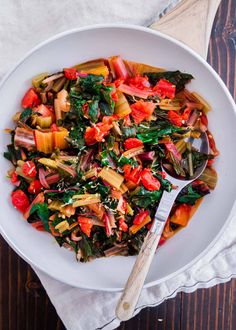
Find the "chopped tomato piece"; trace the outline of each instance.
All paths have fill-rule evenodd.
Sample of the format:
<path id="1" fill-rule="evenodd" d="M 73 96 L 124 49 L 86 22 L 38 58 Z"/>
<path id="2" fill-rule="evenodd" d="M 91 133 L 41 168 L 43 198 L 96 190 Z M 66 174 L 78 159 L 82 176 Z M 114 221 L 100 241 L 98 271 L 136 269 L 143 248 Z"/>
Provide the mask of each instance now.
<path id="1" fill-rule="evenodd" d="M 22 166 L 22 171 L 24 175 L 28 177 L 33 178 L 37 175 L 37 172 L 36 167 L 33 161 L 29 161 L 25 162 Z"/>
<path id="2" fill-rule="evenodd" d="M 112 122 L 119 119 L 119 118 L 118 116 L 114 114 L 115 115 L 108 116 L 104 116 L 102 119 L 102 123 L 106 124 L 110 124 L 108 125 L 112 124 Z"/>
<path id="3" fill-rule="evenodd" d="M 126 150 L 134 148 L 141 146 L 143 146 L 143 142 L 137 138 L 129 138 L 125 140 L 124 145 Z"/>
<path id="4" fill-rule="evenodd" d="M 30 224 L 37 230 L 40 231 L 45 231 L 45 229 L 41 220 L 37 221 Z"/>
<path id="5" fill-rule="evenodd" d="M 30 203 L 28 198 L 26 194 L 20 189 L 16 190 L 17 191 L 12 192 L 11 197 L 13 206 L 21 212 L 25 212 L 28 207 L 29 207 Z"/>
<path id="6" fill-rule="evenodd" d="M 29 186 L 28 188 L 28 192 L 32 194 L 38 194 L 41 190 L 42 186 L 39 180 L 35 179 L 37 180 L 32 181 Z"/>
<path id="7" fill-rule="evenodd" d="M 83 104 L 82 107 L 84 115 L 86 118 L 89 118 L 89 106 L 88 102 L 87 102 Z"/>
<path id="8" fill-rule="evenodd" d="M 112 100 L 115 102 L 119 101 L 118 100 L 118 96 L 116 88 L 112 90 L 110 95 L 111 95 Z"/>
<path id="9" fill-rule="evenodd" d="M 82 231 L 89 237 L 90 237 L 91 231 L 93 225 L 91 219 L 83 216 L 78 216 L 77 220 L 79 224 Z"/>
<path id="10" fill-rule="evenodd" d="M 124 126 L 131 126 L 132 123 L 131 122 L 129 114 L 128 116 L 127 114 L 124 118 Z"/>
<path id="11" fill-rule="evenodd" d="M 140 175 L 142 171 L 142 166 L 140 165 L 138 166 L 132 170 L 129 176 L 129 180 L 137 184 L 139 183 L 140 179 Z"/>
<path id="12" fill-rule="evenodd" d="M 98 142 L 104 141 L 103 140 L 106 135 L 108 135 L 109 131 L 113 126 L 110 124 L 106 124 L 102 122 L 100 122 L 98 123 L 92 127 L 88 127 L 85 132 L 85 136 L 84 136 L 86 144 L 88 145 L 92 145 Z"/>
<path id="13" fill-rule="evenodd" d="M 175 111 L 169 110 L 168 113 L 168 118 L 170 122 L 174 125 L 179 126 L 179 127 L 182 126 L 182 119 L 181 115 L 180 115 Z"/>
<path id="14" fill-rule="evenodd" d="M 219 155 L 219 152 L 217 148 L 216 147 L 215 141 L 211 133 L 209 132 L 211 131 L 207 131 L 207 134 L 209 142 L 210 147 L 213 152 L 215 157 Z"/>
<path id="15" fill-rule="evenodd" d="M 142 167 L 143 166 L 139 165 L 135 168 L 132 171 L 131 166 L 132 165 L 127 164 L 125 165 L 124 166 L 124 176 L 127 181 L 131 181 L 136 184 L 138 184 L 140 180 L 140 175 L 142 171 Z"/>
<path id="16" fill-rule="evenodd" d="M 138 74 L 134 77 L 128 79 L 128 85 L 134 87 L 135 87 L 142 90 L 150 90 L 151 92 L 150 85 L 150 84 L 147 77 L 145 75 L 144 77 Z"/>
<path id="17" fill-rule="evenodd" d="M 58 126 L 57 127 L 56 123 L 53 123 L 51 126 L 51 131 L 53 132 L 55 132 L 59 131 Z"/>
<path id="18" fill-rule="evenodd" d="M 165 179 L 167 174 L 165 173 L 167 172 L 161 171 L 160 171 L 157 173 L 161 175 L 163 179 Z"/>
<path id="19" fill-rule="evenodd" d="M 170 218 L 170 222 L 177 224 L 181 226 L 186 226 L 190 218 L 191 205 L 186 204 L 182 204 L 178 206 L 177 207 L 174 213 Z"/>
<path id="20" fill-rule="evenodd" d="M 129 175 L 131 171 L 131 165 L 129 164 L 125 164 L 124 167 L 124 173 L 125 177 Z"/>
<path id="21" fill-rule="evenodd" d="M 116 88 L 120 86 L 120 85 L 124 83 L 124 79 L 116 79 L 114 82 L 114 84 Z"/>
<path id="22" fill-rule="evenodd" d="M 173 236 L 174 234 L 174 230 L 171 228 L 170 223 L 170 218 L 167 219 L 167 220 L 162 234 L 163 238 L 167 239 Z"/>
<path id="23" fill-rule="evenodd" d="M 111 192 L 112 198 L 117 199 L 119 200 L 122 196 L 122 193 L 119 191 L 114 189 L 113 188 Z"/>
<path id="24" fill-rule="evenodd" d="M 187 121 L 190 115 L 192 110 L 190 108 L 186 108 L 183 112 L 181 116 L 183 118 L 181 119 Z"/>
<path id="25" fill-rule="evenodd" d="M 208 160 L 207 164 L 208 166 L 212 166 L 214 162 L 214 159 L 209 159 L 211 160 Z"/>
<path id="26" fill-rule="evenodd" d="M 165 242 L 166 240 L 162 235 L 159 241 L 158 246 L 162 246 Z"/>
<path id="27" fill-rule="evenodd" d="M 78 76 L 78 74 L 76 68 L 64 68 L 64 74 L 67 79 L 72 80 L 76 80 Z"/>
<path id="28" fill-rule="evenodd" d="M 21 104 L 23 108 L 31 108 L 40 104 L 41 102 L 41 101 L 38 95 L 34 89 L 35 88 L 30 88 L 25 94 L 23 98 L 22 99 Z"/>
<path id="29" fill-rule="evenodd" d="M 11 182 L 14 184 L 18 182 L 18 176 L 16 172 L 17 171 L 13 171 L 13 173 L 11 175 Z"/>
<path id="30" fill-rule="evenodd" d="M 126 214 L 127 212 L 127 203 L 126 199 L 122 196 L 121 196 L 118 203 L 117 207 L 117 211 L 118 211 L 123 214 Z"/>
<path id="31" fill-rule="evenodd" d="M 138 124 L 144 120 L 149 120 L 149 119 L 153 112 L 156 106 L 152 101 L 145 101 L 141 100 L 131 105 L 131 109 L 132 109 L 131 115 L 133 118 L 136 124 Z"/>
<path id="32" fill-rule="evenodd" d="M 61 234 L 56 231 L 54 226 L 53 226 L 51 221 L 47 224 L 49 224 L 49 228 L 52 235 L 56 237 L 62 236 L 62 234 Z"/>
<path id="33" fill-rule="evenodd" d="M 141 174 L 141 181 L 143 185 L 146 189 L 152 191 L 161 189 L 160 188 L 160 183 L 158 179 L 153 176 L 151 170 L 148 168 L 147 168 L 143 170 Z"/>
<path id="34" fill-rule="evenodd" d="M 136 216 L 133 222 L 134 225 L 138 225 L 142 223 L 146 218 L 149 214 L 148 210 L 144 210 L 146 211 L 142 211 L 137 215 Z"/>
<path id="35" fill-rule="evenodd" d="M 124 231 L 122 232 L 127 232 L 128 228 L 128 226 L 125 221 L 124 217 L 120 217 L 119 222 L 119 230 Z"/>
<path id="36" fill-rule="evenodd" d="M 205 113 L 203 111 L 200 118 L 202 123 L 202 124 L 206 126 L 207 128 L 208 126 L 208 119 Z"/>
<path id="37" fill-rule="evenodd" d="M 174 98 L 175 96 L 176 86 L 168 81 L 163 79 L 162 79 L 161 80 L 160 79 L 154 87 L 152 91 L 162 98 L 166 98 L 164 97 L 170 98 Z"/>

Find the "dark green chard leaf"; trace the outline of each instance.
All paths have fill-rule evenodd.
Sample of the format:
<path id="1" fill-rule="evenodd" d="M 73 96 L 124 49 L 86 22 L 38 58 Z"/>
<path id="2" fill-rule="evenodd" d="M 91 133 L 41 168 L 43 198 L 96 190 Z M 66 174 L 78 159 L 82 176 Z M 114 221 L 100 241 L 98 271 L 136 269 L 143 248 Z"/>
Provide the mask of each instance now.
<path id="1" fill-rule="evenodd" d="M 158 144 L 159 135 L 158 131 L 145 131 L 147 132 L 139 133 L 138 132 L 137 137 L 144 143 Z"/>
<path id="2" fill-rule="evenodd" d="M 112 109 L 109 105 L 108 103 L 101 101 L 99 103 L 99 107 L 102 115 L 104 115 L 109 116 L 113 114 L 113 110 Z"/>
<path id="3" fill-rule="evenodd" d="M 108 105 L 110 109 L 111 114 L 113 114 L 115 105 L 115 103 L 111 96 L 111 94 L 114 88 L 111 86 L 103 86 L 103 88 L 101 90 L 101 97 Z"/>
<path id="4" fill-rule="evenodd" d="M 82 252 L 83 258 L 83 259 L 85 262 L 88 261 L 89 257 L 93 257 L 92 247 L 91 247 L 89 239 L 86 235 L 82 234 L 83 239 L 80 241 L 79 242 L 79 246 Z"/>
<path id="5" fill-rule="evenodd" d="M 105 150 L 100 153 L 101 160 L 101 164 L 104 166 L 111 166 L 109 167 L 114 168 L 116 167 L 115 164 L 116 158 L 117 158 L 115 154 L 112 150 Z"/>
<path id="6" fill-rule="evenodd" d="M 81 149 L 81 148 L 85 147 L 84 134 L 84 128 L 82 125 L 79 127 L 72 127 L 69 133 L 69 137 L 68 141 L 72 146 L 72 147 Z"/>
<path id="7" fill-rule="evenodd" d="M 27 108 L 21 113 L 20 117 L 20 121 L 25 123 L 31 116 L 32 114 L 32 110 L 31 108 Z"/>
<path id="8" fill-rule="evenodd" d="M 83 112 L 82 105 L 88 100 L 93 100 L 89 106 L 89 114 L 93 123 L 97 122 L 99 114 L 99 108 L 103 115 L 112 115 L 114 111 L 115 104 L 111 96 L 111 93 L 114 87 L 102 85 L 102 81 L 104 80 L 104 77 L 90 74 L 85 77 L 81 77 L 78 79 L 78 83 L 73 89 L 71 93 L 70 92 L 72 103 L 72 111 L 73 111 L 83 117 Z"/>
<path id="9" fill-rule="evenodd" d="M 84 185 L 84 187 L 88 192 L 92 194 L 97 193 L 99 193 L 101 196 L 102 200 L 106 198 L 110 193 L 110 189 L 109 187 L 102 184 L 99 180 L 95 181 L 90 181 Z"/>
<path id="10" fill-rule="evenodd" d="M 109 187 L 104 185 L 100 183 L 98 183 L 96 189 L 95 188 L 95 193 L 99 193 L 101 196 L 101 198 L 105 198 L 109 195 L 110 191 L 110 188 Z"/>
<path id="11" fill-rule="evenodd" d="M 66 204 L 72 204 L 73 200 L 72 201 L 72 196 L 75 196 L 73 195 L 78 194 L 78 191 L 70 190 L 65 191 L 62 195 L 62 196 L 61 200 Z"/>
<path id="12" fill-rule="evenodd" d="M 28 188 L 29 184 L 23 177 L 19 176 L 18 177 L 19 181 L 20 179 L 20 185 L 17 187 L 15 188 L 22 190 L 26 193 L 28 193 Z"/>
<path id="13" fill-rule="evenodd" d="M 122 128 L 121 126 L 122 135 L 126 140 L 126 138 L 135 137 L 137 132 L 136 133 L 136 128 L 134 127 L 127 127 L 123 126 Z"/>
<path id="14" fill-rule="evenodd" d="M 57 242 L 61 248 L 63 245 L 64 244 L 69 244 L 73 249 L 76 254 L 77 254 L 78 250 L 78 245 L 74 242 L 70 240 L 68 240 L 68 238 L 64 236 L 65 237 L 61 236 L 58 236 L 54 237 Z"/>
<path id="15" fill-rule="evenodd" d="M 174 156 L 172 152 L 168 152 L 168 157 L 173 166 L 174 170 L 175 170 L 176 174 L 184 177 L 186 176 L 186 174 L 182 166 L 182 162 L 181 164 L 180 161 Z"/>
<path id="16" fill-rule="evenodd" d="M 156 173 L 155 172 L 154 176 L 157 177 L 158 180 L 160 181 L 162 188 L 168 192 L 170 192 L 172 190 L 172 186 L 171 182 L 166 179 L 163 178 L 160 174 Z"/>
<path id="17" fill-rule="evenodd" d="M 131 158 L 127 158 L 122 155 L 121 155 L 119 159 L 116 159 L 116 162 L 117 166 L 122 166 L 126 164 L 129 164 L 133 166 L 134 167 L 138 166 L 138 162 L 135 159 Z"/>
<path id="18" fill-rule="evenodd" d="M 104 87 L 101 83 L 104 79 L 104 77 L 102 76 L 90 74 L 89 74 L 85 77 L 80 77 L 78 80 L 78 84 L 80 85 L 81 89 L 82 92 L 87 93 L 91 95 L 99 95 L 100 93 L 101 88 Z"/>
<path id="19" fill-rule="evenodd" d="M 128 241 L 129 253 L 131 255 L 137 255 L 141 248 L 145 237 L 147 233 L 147 229 L 144 227 L 140 230 L 139 230 L 137 234 L 130 237 Z"/>
<path id="20" fill-rule="evenodd" d="M 106 140 L 107 146 L 108 149 L 112 149 L 114 145 L 115 139 L 116 138 L 112 135 L 110 133 Z"/>
<path id="21" fill-rule="evenodd" d="M 116 239 L 116 237 L 114 236 L 107 237 L 107 236 L 103 228 L 101 227 L 96 227 L 96 231 L 93 235 L 93 237 L 92 239 L 94 244 L 98 245 L 98 249 L 101 251 L 102 251 L 110 247 L 115 243 Z"/>
<path id="22" fill-rule="evenodd" d="M 93 123 L 96 123 L 98 121 L 99 113 L 99 108 L 98 104 L 99 104 L 97 99 L 92 100 L 89 104 L 89 109 L 88 113 L 90 118 Z"/>
<path id="23" fill-rule="evenodd" d="M 117 209 L 118 201 L 110 197 L 108 197 L 103 200 L 103 204 L 106 208 L 111 209 L 114 211 Z"/>
<path id="24" fill-rule="evenodd" d="M 78 246 L 75 242 L 70 240 L 71 241 L 67 242 L 73 249 L 76 254 L 77 254 L 78 250 Z"/>
<path id="25" fill-rule="evenodd" d="M 46 231 L 50 232 L 48 221 L 49 221 L 49 214 L 48 205 L 45 203 L 36 203 L 31 207 L 30 214 L 31 216 L 35 211 L 42 222 L 44 227 Z"/>
<path id="26" fill-rule="evenodd" d="M 80 190 L 71 190 L 69 189 L 65 191 L 53 192 L 46 192 L 45 195 L 48 198 L 53 199 L 57 199 L 64 202 L 66 204 L 68 204 L 73 200 L 71 199 L 73 195 L 83 193 L 82 189 Z"/>
<path id="27" fill-rule="evenodd" d="M 105 150 L 100 153 L 101 161 L 102 166 L 108 166 L 109 164 L 109 160 L 108 155 L 109 157 L 109 151 Z"/>
<path id="28" fill-rule="evenodd" d="M 60 247 L 64 245 L 63 244 L 67 242 L 65 237 L 57 236 L 55 237 L 54 237 L 57 242 L 58 243 Z"/>
<path id="29" fill-rule="evenodd" d="M 160 200 L 162 193 L 162 191 L 160 190 L 151 191 L 147 190 L 142 186 L 138 192 L 138 193 L 132 196 L 131 199 L 133 204 L 142 208 L 147 208 L 147 207 L 152 205 L 153 206 Z"/>
<path id="30" fill-rule="evenodd" d="M 181 129 L 180 128 L 173 125 L 166 121 L 160 121 L 159 123 L 158 121 L 158 126 L 155 122 L 155 126 L 144 125 L 140 125 L 137 136 L 143 143 L 158 144 L 158 140 L 159 138 L 164 136 L 168 136 L 176 132 L 181 131 Z"/>
<path id="31" fill-rule="evenodd" d="M 127 158 L 122 155 L 121 155 L 119 159 L 117 159 L 117 164 L 118 166 L 122 166 L 126 164 L 130 164 L 132 159 Z"/>
<path id="32" fill-rule="evenodd" d="M 125 164 L 137 164 L 137 161 L 133 159 L 129 159 L 127 158 L 122 155 L 117 159 L 117 157 L 115 153 L 111 150 L 105 150 L 100 153 L 101 159 L 101 164 L 104 166 L 111 166 L 109 167 L 114 168 L 117 166 L 122 166 Z"/>
<path id="33" fill-rule="evenodd" d="M 65 220 L 60 217 L 59 218 L 57 213 L 54 219 L 51 223 L 54 228 L 60 223 Z M 56 229 L 55 230 L 56 232 L 60 232 Z"/>
<path id="34" fill-rule="evenodd" d="M 205 162 L 207 160 L 214 158 L 214 156 L 212 155 L 208 155 L 195 150 L 193 150 L 191 151 L 192 155 L 193 168 L 195 169 L 202 166 Z"/>
<path id="35" fill-rule="evenodd" d="M 70 113 L 69 111 L 68 115 L 75 115 L 76 119 L 81 120 L 83 120 L 84 111 L 83 110 L 83 106 L 86 102 L 86 101 L 81 95 L 77 95 L 74 91 L 71 91 L 70 94 Z"/>
<path id="36" fill-rule="evenodd" d="M 194 191 L 192 187 L 192 185 L 188 185 L 185 190 L 181 191 L 181 192 L 178 196 L 176 200 L 176 202 L 180 203 L 184 203 L 188 204 L 193 205 L 195 204 L 196 200 L 202 197 L 202 195 L 197 192 Z"/>
<path id="37" fill-rule="evenodd" d="M 7 146 L 8 151 L 3 153 L 4 158 L 5 158 L 10 161 L 11 161 L 13 165 L 16 165 L 17 160 L 21 160 L 22 159 L 20 150 L 19 149 L 15 149 L 14 145 L 12 144 L 11 144 Z"/>
<path id="38" fill-rule="evenodd" d="M 189 81 L 194 78 L 191 74 L 183 73 L 179 71 L 165 71 L 163 72 L 156 72 L 144 73 L 149 79 L 150 83 L 153 85 L 155 85 L 158 81 L 162 79 L 166 79 L 167 80 L 175 85 L 176 85 L 176 91 L 177 93 L 182 90 Z"/>

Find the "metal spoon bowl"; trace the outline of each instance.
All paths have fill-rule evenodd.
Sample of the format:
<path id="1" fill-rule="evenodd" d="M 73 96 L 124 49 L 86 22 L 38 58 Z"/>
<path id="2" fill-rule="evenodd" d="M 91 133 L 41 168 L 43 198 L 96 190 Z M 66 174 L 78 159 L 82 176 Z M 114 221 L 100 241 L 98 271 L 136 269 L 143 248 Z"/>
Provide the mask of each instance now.
<path id="1" fill-rule="evenodd" d="M 192 176 L 188 179 L 178 176 L 174 176 L 166 171 L 165 167 L 161 166 L 166 175 L 166 179 L 170 181 L 176 188 L 170 192 L 164 191 L 158 207 L 156 211 L 152 226 L 145 238 L 141 249 L 132 270 L 120 299 L 117 305 L 116 311 L 116 315 L 120 320 L 125 321 L 132 317 L 135 308 L 139 298 L 144 282 L 157 247 L 164 228 L 169 215 L 176 198 L 183 188 L 199 177 L 207 166 L 207 159 L 202 165 L 195 170 Z M 209 141 L 206 133 L 202 131 L 200 138 L 189 138 L 188 140 L 194 148 L 205 154 L 209 154 Z"/>

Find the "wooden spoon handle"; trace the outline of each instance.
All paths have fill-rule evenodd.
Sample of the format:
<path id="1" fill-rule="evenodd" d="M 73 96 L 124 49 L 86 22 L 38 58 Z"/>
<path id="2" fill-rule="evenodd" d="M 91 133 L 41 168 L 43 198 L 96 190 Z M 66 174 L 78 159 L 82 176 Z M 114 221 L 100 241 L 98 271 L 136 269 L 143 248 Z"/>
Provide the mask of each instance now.
<path id="1" fill-rule="evenodd" d="M 186 44 L 194 50 L 206 60 L 209 41 L 212 27 L 214 19 L 216 12 L 221 0 L 182 0 L 176 7 L 157 22 L 151 25 L 150 27 L 173 37 L 182 42 Z"/>
<path id="2" fill-rule="evenodd" d="M 144 242 L 135 263 L 124 290 L 122 295 L 117 305 L 116 310 L 116 315 L 119 319 L 123 321 L 127 320 L 131 318 L 135 309 L 141 291 L 147 274 L 159 241 L 160 239 L 160 235 L 153 233 L 149 231 L 147 235 L 144 240 Z"/>

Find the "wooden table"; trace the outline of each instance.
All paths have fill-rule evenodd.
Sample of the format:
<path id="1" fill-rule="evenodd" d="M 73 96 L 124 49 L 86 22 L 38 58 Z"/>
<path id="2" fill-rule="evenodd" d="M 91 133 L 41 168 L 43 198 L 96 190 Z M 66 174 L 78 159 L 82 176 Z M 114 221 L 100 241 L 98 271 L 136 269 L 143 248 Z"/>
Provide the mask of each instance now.
<path id="1" fill-rule="evenodd" d="M 190 294 L 180 293 L 173 299 L 168 300 L 157 307 L 144 309 L 136 317 L 129 321 L 121 324 L 118 330 L 138 330 L 156 329 L 177 330 L 182 329 L 187 330 L 232 330 L 236 329 L 236 279 L 224 284 L 218 285 L 210 289 L 202 289 Z M 65 329 L 40 282 L 36 275 L 29 265 L 24 262 L 7 244 L 0 236 L 0 330 L 60 330 Z M 213 27 L 208 57 L 208 62 L 212 65 L 222 78 L 228 87 L 232 95 L 236 98 L 235 70 L 236 30 L 236 0 L 223 0 L 218 11 Z"/>

